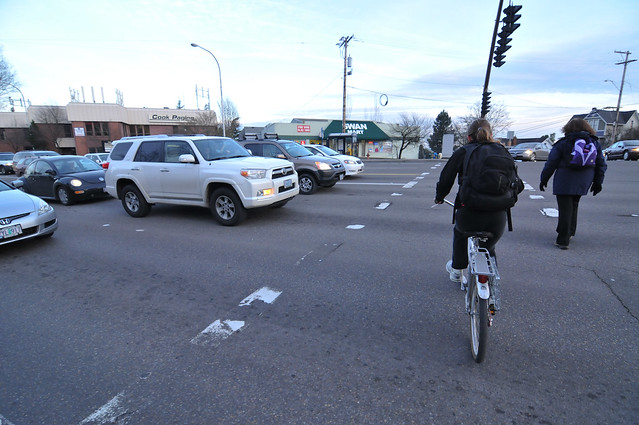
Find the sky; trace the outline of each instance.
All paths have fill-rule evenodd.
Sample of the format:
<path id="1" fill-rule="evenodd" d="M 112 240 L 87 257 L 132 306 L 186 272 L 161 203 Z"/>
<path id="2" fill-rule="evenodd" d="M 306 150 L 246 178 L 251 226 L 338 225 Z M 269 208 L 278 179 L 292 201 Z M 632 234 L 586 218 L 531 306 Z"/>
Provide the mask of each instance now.
<path id="1" fill-rule="evenodd" d="M 0 0 L 0 49 L 5 60 L 11 65 L 24 97 L 34 105 L 66 105 L 74 92 L 78 101 L 116 103 L 116 90 L 122 93 L 124 107 L 175 108 L 179 102 L 188 109 L 203 109 L 209 99 L 196 95 L 196 87 L 208 94 L 214 111 L 220 103 L 220 76 L 215 59 L 220 63 L 223 97 L 234 104 L 244 126 L 257 126 L 299 118 L 342 119 L 344 49 L 338 46 L 342 37 L 353 36 L 346 51 L 352 59 L 352 74 L 347 77 L 347 119 L 398 122 L 400 113 L 415 113 L 433 120 L 443 109 L 454 119 L 468 115 L 481 101 L 499 0 L 459 0 L 455 2 L 424 0 L 325 0 L 321 1 L 297 0 Z M 616 108 L 626 55 L 614 51 L 631 52 L 628 59 L 639 59 L 639 2 L 635 0 L 515 0 L 513 4 L 522 5 L 520 27 L 515 31 L 503 67 L 490 69 L 491 104 L 503 106 L 513 124 L 508 128 L 520 139 L 558 133 L 572 115 L 587 113 L 593 108 Z M 639 110 L 639 61 L 627 65 L 620 110 Z M 193 42 L 211 51 L 216 59 L 202 49 L 191 47 Z"/>

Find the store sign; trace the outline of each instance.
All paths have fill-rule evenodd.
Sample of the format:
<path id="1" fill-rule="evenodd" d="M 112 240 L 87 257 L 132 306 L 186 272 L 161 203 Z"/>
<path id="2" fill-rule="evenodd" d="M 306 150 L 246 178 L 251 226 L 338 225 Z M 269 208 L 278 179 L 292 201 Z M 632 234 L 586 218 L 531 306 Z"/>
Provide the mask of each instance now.
<path id="1" fill-rule="evenodd" d="M 352 123 L 354 122 L 348 123 L 349 122 L 345 123 L 345 129 L 347 133 L 354 133 L 358 135 L 363 135 L 366 130 L 368 129 L 366 123 Z"/>
<path id="2" fill-rule="evenodd" d="M 84 127 L 74 127 L 74 135 L 77 137 L 84 137 L 85 135 L 85 131 Z"/>
<path id="3" fill-rule="evenodd" d="M 195 122 L 197 117 L 191 116 L 172 114 L 153 114 L 149 116 L 149 121 L 152 122 Z"/>
<path id="4" fill-rule="evenodd" d="M 309 125 L 297 125 L 297 132 L 300 133 L 310 133 L 311 131 L 311 126 Z"/>

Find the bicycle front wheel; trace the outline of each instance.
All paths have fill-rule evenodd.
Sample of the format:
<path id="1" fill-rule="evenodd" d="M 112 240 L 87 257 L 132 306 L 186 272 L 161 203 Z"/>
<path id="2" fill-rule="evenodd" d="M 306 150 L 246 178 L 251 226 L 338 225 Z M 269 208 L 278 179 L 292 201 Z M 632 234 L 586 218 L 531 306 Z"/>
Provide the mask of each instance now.
<path id="1" fill-rule="evenodd" d="M 476 276 L 471 275 L 468 289 L 470 292 L 470 313 L 471 352 L 474 360 L 478 363 L 483 362 L 485 354 L 488 336 L 488 300 L 481 299 L 478 294 Z"/>

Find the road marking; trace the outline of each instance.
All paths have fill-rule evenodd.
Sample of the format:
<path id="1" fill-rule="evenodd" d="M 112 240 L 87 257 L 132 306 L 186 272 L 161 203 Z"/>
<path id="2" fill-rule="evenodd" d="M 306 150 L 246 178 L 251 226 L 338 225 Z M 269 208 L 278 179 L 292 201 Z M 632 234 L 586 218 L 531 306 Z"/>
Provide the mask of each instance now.
<path id="1" fill-rule="evenodd" d="M 524 182 L 524 190 L 533 191 L 535 191 L 534 187 L 529 184 Z"/>
<path id="2" fill-rule="evenodd" d="M 250 305 L 253 301 L 258 300 L 262 301 L 271 305 L 274 301 L 282 292 L 280 291 L 273 290 L 267 287 L 263 287 L 250 295 L 240 302 L 239 306 L 245 306 Z"/>
<path id="3" fill-rule="evenodd" d="M 392 193 L 391 196 L 402 196 L 402 193 Z"/>
<path id="4" fill-rule="evenodd" d="M 550 217 L 558 217 L 558 210 L 554 208 L 545 208 L 541 210 L 540 210 L 543 215 Z"/>
<path id="5" fill-rule="evenodd" d="M 83 420 L 80 424 L 109 424 L 118 423 L 118 418 L 130 412 L 125 407 L 121 406 L 121 400 L 124 394 L 123 391 L 100 408 Z"/>
<path id="6" fill-rule="evenodd" d="M 110 224 L 104 224 L 103 227 L 110 227 Z M 1 421 L 0 424 L 1 425 Z"/>
<path id="7" fill-rule="evenodd" d="M 365 227 L 365 225 L 362 225 L 357 224 L 353 225 L 349 225 L 345 228 L 348 229 L 358 230 L 361 229 Z"/>
<path id="8" fill-rule="evenodd" d="M 540 195 L 529 195 L 530 199 L 536 199 L 534 200 L 540 199 L 544 199 L 544 196 Z"/>
<path id="9" fill-rule="evenodd" d="M 402 187 L 405 188 L 411 188 L 419 182 L 416 181 L 412 181 L 407 183 Z"/>
<path id="10" fill-rule="evenodd" d="M 243 321 L 224 320 L 223 322 L 218 319 L 210 325 L 190 341 L 192 343 L 198 345 L 216 345 L 216 344 L 232 335 L 233 333 L 237 332 L 245 326 L 245 322 Z"/>
<path id="11" fill-rule="evenodd" d="M 136 232 L 144 232 L 144 229 L 136 229 Z"/>
<path id="12" fill-rule="evenodd" d="M 15 425 L 3 416 L 1 415 L 0 415 L 0 425 Z"/>
<path id="13" fill-rule="evenodd" d="M 373 182 L 347 182 L 341 181 L 336 184 L 341 185 L 371 185 L 392 186 L 402 186 L 406 183 L 385 183 L 377 182 L 379 183 Z"/>
<path id="14" fill-rule="evenodd" d="M 387 208 L 387 207 L 391 205 L 390 202 L 384 201 L 385 202 L 378 203 L 375 208 L 378 209 L 383 210 Z"/>

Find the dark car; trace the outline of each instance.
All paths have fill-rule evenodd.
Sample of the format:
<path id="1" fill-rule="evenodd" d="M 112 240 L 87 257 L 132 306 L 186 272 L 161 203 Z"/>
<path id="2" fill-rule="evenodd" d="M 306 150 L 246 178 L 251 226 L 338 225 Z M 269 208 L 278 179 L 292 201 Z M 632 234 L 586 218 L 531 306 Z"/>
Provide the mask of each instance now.
<path id="1" fill-rule="evenodd" d="M 13 161 L 14 153 L 6 152 L 0 152 L 0 174 L 8 174 L 13 173 Z"/>
<path id="2" fill-rule="evenodd" d="M 109 196 L 105 190 L 105 170 L 93 161 L 83 156 L 68 155 L 49 157 L 42 157 L 35 160 L 26 168 L 24 176 L 13 182 L 14 186 L 19 188 L 28 193 L 42 198 L 56 200 L 66 206 L 80 200 Z"/>
<path id="3" fill-rule="evenodd" d="M 603 151 L 604 155 L 607 160 L 614 160 L 618 159 L 631 160 L 639 160 L 639 140 L 625 140 L 623 141 L 619 141 L 615 143 Z"/>
<path id="4" fill-rule="evenodd" d="M 35 157 L 31 156 L 33 157 L 25 157 L 19 160 L 17 163 L 13 164 L 12 168 L 14 173 L 18 177 L 22 176 L 24 173 L 28 165 L 32 162 L 38 158 L 39 157 Z"/>
<path id="5" fill-rule="evenodd" d="M 305 195 L 314 193 L 318 186 L 325 187 L 331 187 L 344 178 L 345 174 L 345 169 L 343 165 L 339 160 L 314 154 L 299 143 L 290 140 L 268 139 L 262 139 L 250 140 L 244 140 L 239 142 L 242 146 L 249 150 L 253 156 L 270 157 L 285 159 L 293 163 L 298 176 L 300 193 Z"/>

